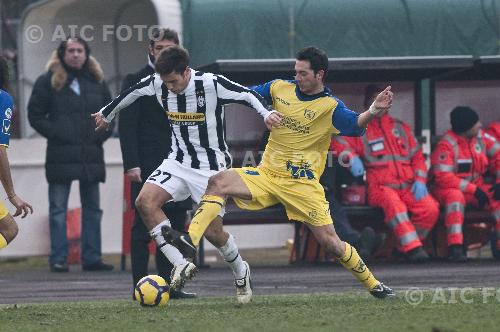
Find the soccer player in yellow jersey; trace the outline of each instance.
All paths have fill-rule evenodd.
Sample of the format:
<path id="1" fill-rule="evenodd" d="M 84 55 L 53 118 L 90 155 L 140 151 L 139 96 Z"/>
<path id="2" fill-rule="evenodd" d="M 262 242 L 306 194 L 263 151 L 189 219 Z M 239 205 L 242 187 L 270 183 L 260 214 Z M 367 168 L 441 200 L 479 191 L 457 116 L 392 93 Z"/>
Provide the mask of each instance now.
<path id="1" fill-rule="evenodd" d="M 364 134 L 366 126 L 377 114 L 390 108 L 394 97 L 390 86 L 380 93 L 367 111 L 358 115 L 350 110 L 338 99 L 333 96 L 324 84 L 328 68 L 328 59 L 326 53 L 314 47 L 309 47 L 298 52 L 296 60 L 294 81 L 276 80 L 253 88 L 263 96 L 282 117 L 281 125 L 273 128 L 260 165 L 256 167 L 247 167 L 223 171 L 210 178 L 206 192 L 192 221 L 187 235 L 165 227 L 162 231 L 167 242 L 178 247 L 185 256 L 193 256 L 204 232 L 216 233 L 222 228 L 219 224 L 220 219 L 207 228 L 217 216 L 224 204 L 227 197 L 231 196 L 240 208 L 250 210 L 259 210 L 280 203 L 284 206 L 289 219 L 304 222 L 327 253 L 332 254 L 377 298 L 384 298 L 394 296 L 394 291 L 377 280 L 366 266 L 354 247 L 337 237 L 329 211 L 329 206 L 319 179 L 323 172 L 332 135 L 359 136 Z M 250 273 L 245 281 L 250 284 Z"/>
<path id="2" fill-rule="evenodd" d="M 16 236 L 18 232 L 18 227 L 13 217 L 18 216 L 22 214 L 22 218 L 33 212 L 33 208 L 15 193 L 11 176 L 8 157 L 6 149 L 9 145 L 11 122 L 13 114 L 13 99 L 7 91 L 8 87 L 8 70 L 6 62 L 4 58 L 0 56 L 0 118 L 1 122 L 0 137 L 0 180 L 4 188 L 7 195 L 7 199 L 13 204 L 16 209 L 15 215 L 11 215 L 3 203 L 0 202 L 0 249 L 6 247 Z"/>

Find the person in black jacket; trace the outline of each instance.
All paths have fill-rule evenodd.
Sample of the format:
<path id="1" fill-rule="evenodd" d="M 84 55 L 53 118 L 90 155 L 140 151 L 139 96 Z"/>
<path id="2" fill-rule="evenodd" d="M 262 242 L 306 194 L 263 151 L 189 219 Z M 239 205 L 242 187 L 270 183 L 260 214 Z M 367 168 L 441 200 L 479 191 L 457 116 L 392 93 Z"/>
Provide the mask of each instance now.
<path id="1" fill-rule="evenodd" d="M 171 147 L 171 131 L 169 122 L 165 112 L 154 96 L 144 96 L 125 109 L 119 116 L 119 130 L 123 161 L 126 175 L 131 182 L 131 202 L 135 202 L 136 198 L 147 178 L 167 157 Z M 134 287 L 140 279 L 148 274 L 149 249 L 148 244 L 151 240 L 148 230 L 140 217 L 140 213 L 136 212 L 131 234 L 131 261 Z M 169 29 L 162 29 L 155 31 L 150 42 L 147 65 L 137 72 L 126 76 L 121 89 L 124 90 L 140 81 L 141 79 L 154 73 L 154 61 L 161 50 L 169 46 L 179 44 L 179 39 L 176 31 Z M 162 208 L 176 230 L 184 230 L 187 211 L 193 206 L 190 198 L 184 201 L 168 203 Z M 170 283 L 170 274 L 173 266 L 161 251 L 157 249 L 155 257 L 158 273 Z M 188 293 L 178 289 L 171 291 L 170 298 L 191 298 L 197 296 L 193 293 Z"/>
<path id="2" fill-rule="evenodd" d="M 114 266 L 103 263 L 101 255 L 101 222 L 102 212 L 100 204 L 99 182 L 105 182 L 105 171 L 103 143 L 111 135 L 111 130 L 99 133 L 95 132 L 93 122 L 90 116 L 111 100 L 110 92 L 104 81 L 102 69 L 96 59 L 91 56 L 88 44 L 82 38 L 72 37 L 60 43 L 59 47 L 52 54 L 47 65 L 48 71 L 36 80 L 28 105 L 28 116 L 30 124 L 38 133 L 47 138 L 46 160 L 45 167 L 49 190 L 49 220 L 51 243 L 51 250 L 49 261 L 51 272 L 68 272 L 67 258 L 68 254 L 68 242 L 66 232 L 66 219 L 70 189 L 73 180 L 79 180 L 82 214 L 82 270 L 101 271 L 112 270 Z"/>

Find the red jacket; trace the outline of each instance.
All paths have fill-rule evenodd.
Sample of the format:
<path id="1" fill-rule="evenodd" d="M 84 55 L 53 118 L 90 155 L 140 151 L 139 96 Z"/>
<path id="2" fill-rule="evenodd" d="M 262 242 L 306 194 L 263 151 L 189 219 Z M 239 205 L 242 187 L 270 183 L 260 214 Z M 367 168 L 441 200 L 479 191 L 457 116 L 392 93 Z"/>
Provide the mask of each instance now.
<path id="1" fill-rule="evenodd" d="M 372 120 L 368 126 L 366 133 L 363 137 L 341 137 L 337 136 L 332 142 L 332 148 L 337 154 L 344 155 L 351 154 L 362 158 L 367 172 L 367 182 L 369 186 L 378 184 L 387 185 L 396 189 L 403 189 L 409 187 L 416 180 L 427 183 L 427 169 L 421 148 L 411 130 L 407 124 L 386 114 L 383 117 Z"/>
<path id="2" fill-rule="evenodd" d="M 485 129 L 485 132 L 495 137 L 497 141 L 500 141 L 500 122 L 496 121 L 498 122 L 492 122 L 489 127 Z"/>
<path id="3" fill-rule="evenodd" d="M 432 172 L 435 179 L 435 185 L 443 189 L 459 189 L 463 192 L 473 194 L 476 189 L 478 184 L 482 184 L 485 174 L 489 169 L 498 182 L 500 182 L 500 143 L 492 136 L 482 131 L 476 137 L 469 139 L 460 136 L 449 130 L 438 143 L 431 155 Z"/>

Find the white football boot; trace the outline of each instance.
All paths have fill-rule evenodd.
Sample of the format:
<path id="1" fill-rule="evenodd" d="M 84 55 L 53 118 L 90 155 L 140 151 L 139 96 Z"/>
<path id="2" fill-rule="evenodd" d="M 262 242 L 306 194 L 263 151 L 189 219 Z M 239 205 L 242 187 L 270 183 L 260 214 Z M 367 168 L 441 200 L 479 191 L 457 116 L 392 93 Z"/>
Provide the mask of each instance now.
<path id="1" fill-rule="evenodd" d="M 252 289 L 250 270 L 249 264 L 245 261 L 242 263 L 244 264 L 246 268 L 246 272 L 244 277 L 240 279 L 235 279 L 236 292 L 237 298 L 238 303 L 243 304 L 245 304 L 251 301 L 252 295 L 253 294 Z"/>

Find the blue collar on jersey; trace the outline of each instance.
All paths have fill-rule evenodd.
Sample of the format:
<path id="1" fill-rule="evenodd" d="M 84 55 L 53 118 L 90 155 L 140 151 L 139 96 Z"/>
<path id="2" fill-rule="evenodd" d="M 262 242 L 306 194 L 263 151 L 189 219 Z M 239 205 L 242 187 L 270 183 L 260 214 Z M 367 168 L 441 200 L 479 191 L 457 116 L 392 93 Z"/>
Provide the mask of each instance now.
<path id="1" fill-rule="evenodd" d="M 296 85 L 295 91 L 297 98 L 301 101 L 311 101 L 316 99 L 319 98 L 327 96 L 331 96 L 331 91 L 328 87 L 324 87 L 324 89 L 322 92 L 312 95 L 308 95 L 301 92 L 295 80 L 291 81 L 289 81 Z"/>

